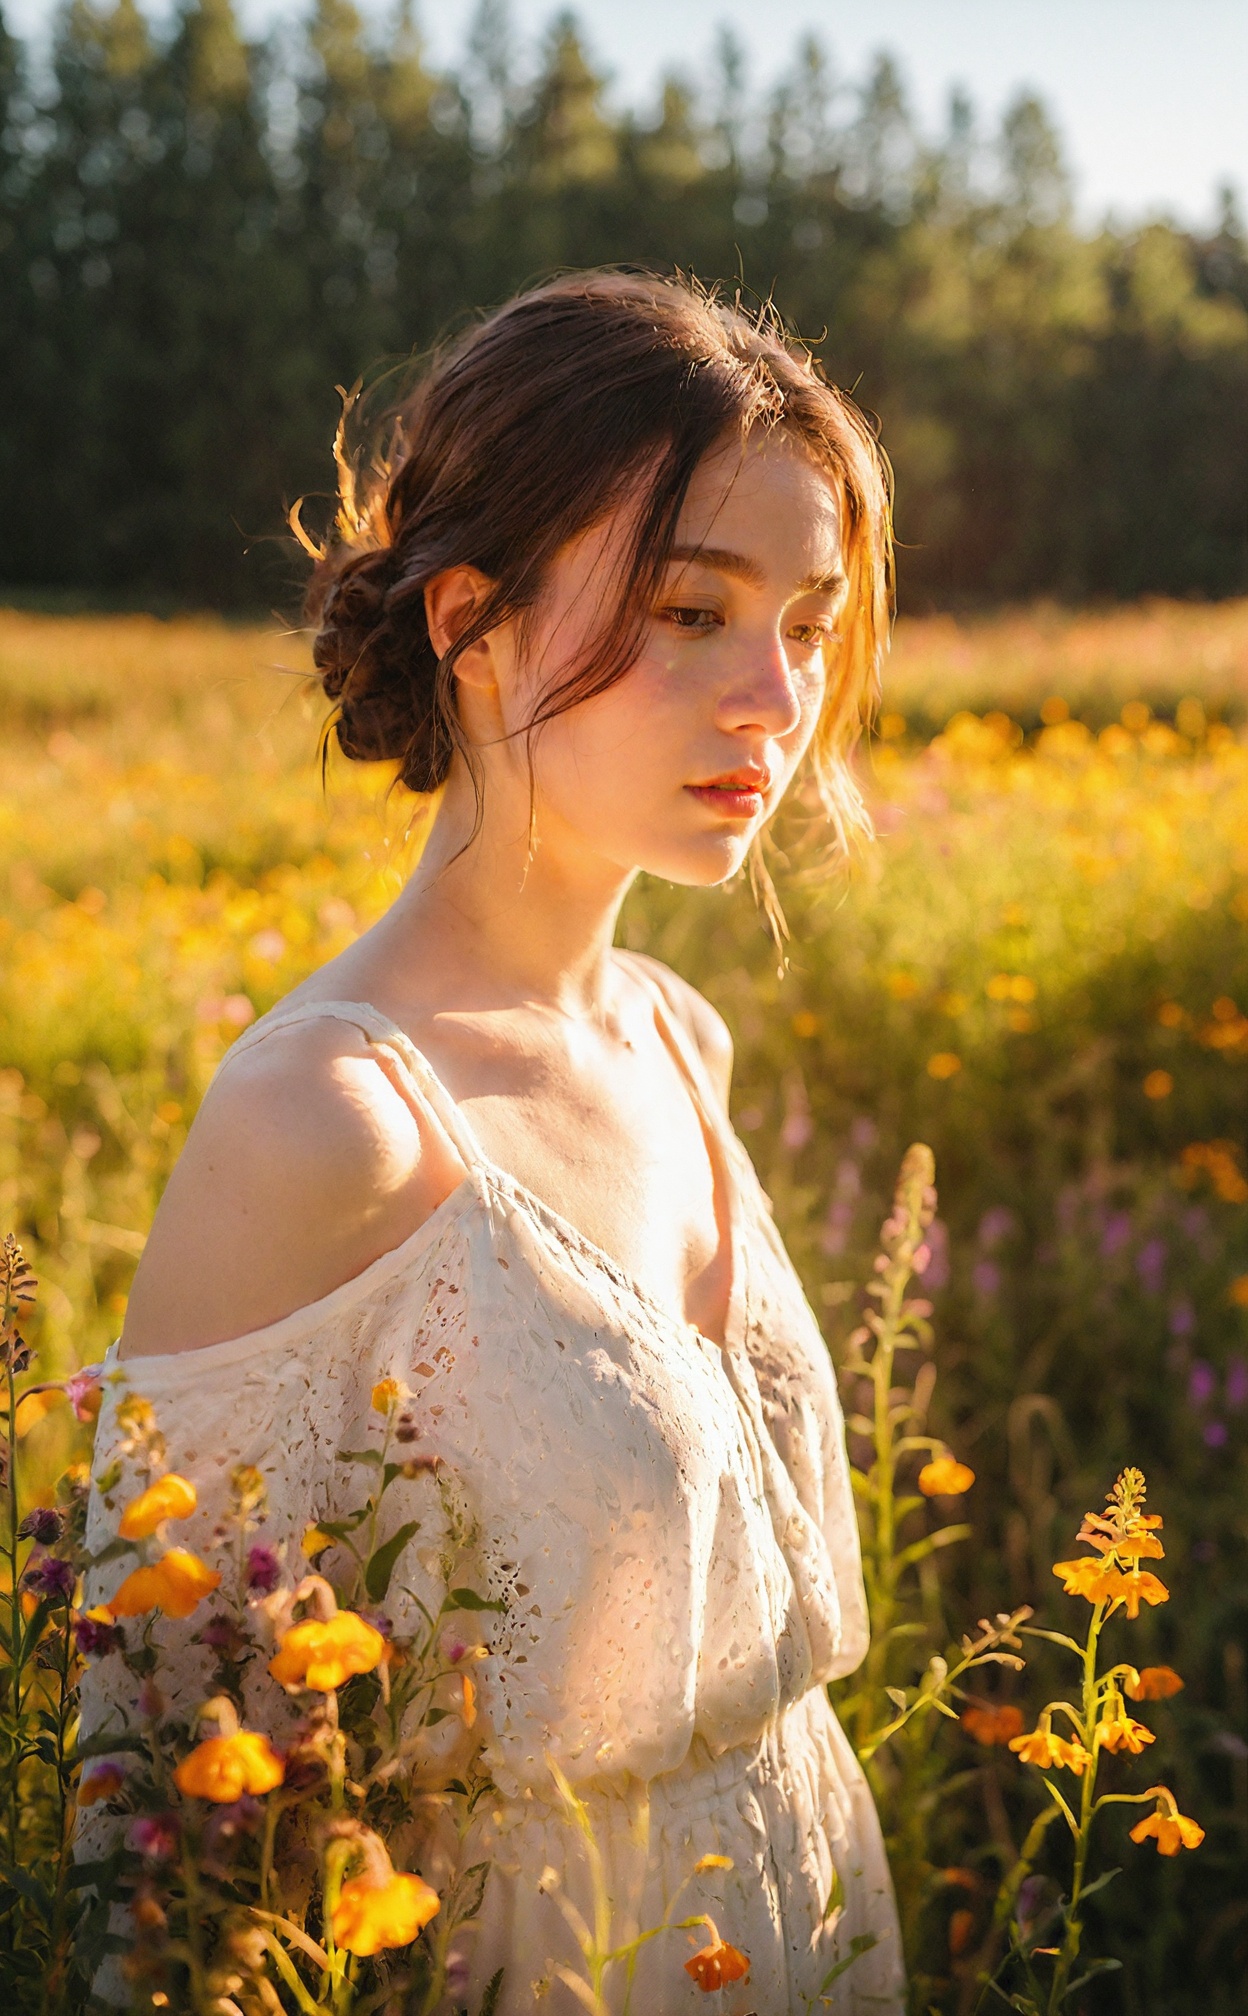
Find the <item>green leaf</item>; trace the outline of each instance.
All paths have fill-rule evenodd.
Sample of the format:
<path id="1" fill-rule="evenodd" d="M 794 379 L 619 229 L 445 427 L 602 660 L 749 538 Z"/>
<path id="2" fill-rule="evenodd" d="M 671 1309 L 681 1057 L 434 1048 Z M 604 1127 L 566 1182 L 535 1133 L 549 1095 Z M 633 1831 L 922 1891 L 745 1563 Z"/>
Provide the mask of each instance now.
<path id="1" fill-rule="evenodd" d="M 1106 1957 L 1095 1961 L 1075 1980 L 1071 1982 L 1064 1994 L 1068 1997 L 1082 1988 L 1099 1975 L 1114 1971 L 1120 1971 L 1123 1963 L 1116 1958 Z"/>
<path id="2" fill-rule="evenodd" d="M 503 1612 L 507 1606 L 500 1600 L 485 1599 L 469 1588 L 456 1588 L 448 1592 L 447 1607 L 452 1610 L 469 1611 L 484 1611 Z"/>
<path id="3" fill-rule="evenodd" d="M 67 1761 L 73 1766 L 99 1756 L 128 1751 L 145 1754 L 148 1747 L 146 1738 L 136 1734 L 112 1732 L 105 1730 L 84 1738 L 77 1744 Z"/>
<path id="4" fill-rule="evenodd" d="M 824 1978 L 816 1994 L 816 2000 L 824 1996 L 834 1983 L 846 1973 L 862 1955 L 871 1950 L 879 1943 L 876 1934 L 857 1934 L 851 1939 L 849 1954 L 835 1965 Z"/>
<path id="5" fill-rule="evenodd" d="M 336 1539 L 342 1540 L 358 1529 L 370 1514 L 367 1506 L 338 1521 L 322 1519 L 315 1522 L 317 1529 Z"/>
<path id="6" fill-rule="evenodd" d="M 88 1566 L 94 1568 L 108 1563 L 123 1556 L 136 1554 L 138 1550 L 134 1542 L 117 1537 L 113 1539 L 97 1552 L 87 1557 Z"/>
<path id="7" fill-rule="evenodd" d="M 823 1923 L 844 1903 L 845 1897 L 844 1885 L 839 1869 L 834 1865 L 832 1883 L 822 1916 Z"/>
<path id="8" fill-rule="evenodd" d="M 365 1587 L 370 1598 L 375 1602 L 381 1602 L 387 1595 L 393 1571 L 398 1558 L 418 1528 L 418 1521 L 409 1521 L 404 1524 L 370 1556 L 365 1571 Z"/>
<path id="9" fill-rule="evenodd" d="M 1114 1880 L 1118 1874 L 1122 1873 L 1121 1867 L 1115 1867 L 1104 1872 L 1093 1881 L 1085 1885 L 1081 1892 L 1081 1903 Z"/>
<path id="10" fill-rule="evenodd" d="M 495 2016 L 504 1980 L 504 1968 L 499 1968 L 491 1978 L 485 1989 L 480 2007 L 479 2016 Z"/>
<path id="11" fill-rule="evenodd" d="M 340 1449 L 336 1452 L 337 1460 L 344 1463 L 357 1463 L 370 1465 L 379 1468 L 383 1467 L 383 1458 L 381 1452 L 375 1449 L 357 1450 Z"/>
<path id="12" fill-rule="evenodd" d="M 449 1916 L 452 1929 L 475 1919 L 481 1910 L 490 1868 L 488 1861 L 470 1866 L 456 1885 Z"/>
<path id="13" fill-rule="evenodd" d="M 37 1908 L 46 1921 L 50 1923 L 53 1911 L 53 1899 L 46 1887 L 27 1871 L 6 1862 L 0 1864 L 0 1883 L 6 1883 Z"/>

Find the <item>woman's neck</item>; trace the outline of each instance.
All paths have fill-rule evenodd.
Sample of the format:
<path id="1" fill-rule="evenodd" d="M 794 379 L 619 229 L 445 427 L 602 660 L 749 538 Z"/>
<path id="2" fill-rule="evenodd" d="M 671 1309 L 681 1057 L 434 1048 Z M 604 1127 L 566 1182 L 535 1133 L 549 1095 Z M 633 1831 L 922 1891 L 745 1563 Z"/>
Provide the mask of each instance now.
<path id="1" fill-rule="evenodd" d="M 479 999 L 484 1006 L 536 1001 L 573 1016 L 599 1016 L 611 1007 L 610 955 L 621 905 L 636 872 L 588 853 L 579 837 L 562 832 L 558 820 L 545 812 L 539 839 L 532 832 L 528 803 L 487 778 L 479 825 L 476 798 L 467 770 L 456 762 L 417 867 L 384 923 L 390 957 L 435 974 L 441 998 Z"/>

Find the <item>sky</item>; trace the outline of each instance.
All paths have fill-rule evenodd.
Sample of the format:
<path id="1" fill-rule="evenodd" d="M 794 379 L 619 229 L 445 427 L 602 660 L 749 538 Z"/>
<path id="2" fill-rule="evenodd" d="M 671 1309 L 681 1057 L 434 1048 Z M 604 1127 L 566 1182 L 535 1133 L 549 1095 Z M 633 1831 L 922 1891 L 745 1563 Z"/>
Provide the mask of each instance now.
<path id="1" fill-rule="evenodd" d="M 1058 125 L 1075 177 L 1079 211 L 1087 221 L 1165 213 L 1197 225 L 1212 221 L 1217 185 L 1230 181 L 1248 202 L 1248 0 L 864 0 L 631 0 L 581 0 L 573 6 L 595 55 L 611 74 L 614 100 L 644 106 L 665 70 L 677 69 L 694 80 L 710 72 L 717 27 L 728 22 L 748 51 L 756 84 L 781 70 L 803 33 L 818 35 L 841 79 L 860 81 L 877 51 L 887 48 L 898 60 L 924 130 L 941 131 L 951 87 L 964 86 L 989 129 L 1020 87 L 1038 90 Z M 450 63 L 461 49 L 477 0 L 417 0 L 432 59 Z M 510 0 L 518 36 L 532 48 L 557 8 L 556 0 Z M 6 17 L 22 33 L 46 27 L 52 0 L 3 0 Z M 236 0 L 245 21 L 255 29 L 298 6 L 298 0 Z M 388 0 L 356 0 L 366 14 L 383 14 Z"/>

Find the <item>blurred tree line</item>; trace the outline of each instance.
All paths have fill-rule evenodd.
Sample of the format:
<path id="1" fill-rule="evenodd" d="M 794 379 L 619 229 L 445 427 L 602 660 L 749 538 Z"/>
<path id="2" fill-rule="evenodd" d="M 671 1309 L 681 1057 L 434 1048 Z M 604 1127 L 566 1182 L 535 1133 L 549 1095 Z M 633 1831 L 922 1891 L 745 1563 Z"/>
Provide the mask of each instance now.
<path id="1" fill-rule="evenodd" d="M 327 488 L 337 386 L 428 343 L 467 314 L 554 268 L 622 259 L 676 265 L 775 297 L 844 383 L 878 416 L 897 469 L 903 596 L 908 607 L 1027 595 L 1223 594 L 1248 589 L 1248 242 L 1229 192 L 1217 228 L 1203 238 L 1164 222 L 1081 233 L 1055 136 L 1038 101 L 1020 95 L 990 141 L 958 98 L 938 143 L 918 133 L 889 60 L 851 89 L 812 41 L 765 95 L 751 89 L 729 34 L 700 89 L 671 78 L 652 116 L 612 110 L 572 18 L 553 22 L 537 65 L 522 62 L 501 0 L 483 0 L 457 70 L 433 72 L 407 0 L 382 35 L 345 0 L 317 0 L 310 15 L 248 43 L 226 0 L 189 0 L 159 34 L 131 0 L 66 0 L 47 53 L 27 51 L 0 25 L 0 365 L 6 395 L 0 457 L 8 529 L 0 576 L 8 585 L 231 606 L 273 599 L 296 575 L 276 533 L 285 501 Z"/>

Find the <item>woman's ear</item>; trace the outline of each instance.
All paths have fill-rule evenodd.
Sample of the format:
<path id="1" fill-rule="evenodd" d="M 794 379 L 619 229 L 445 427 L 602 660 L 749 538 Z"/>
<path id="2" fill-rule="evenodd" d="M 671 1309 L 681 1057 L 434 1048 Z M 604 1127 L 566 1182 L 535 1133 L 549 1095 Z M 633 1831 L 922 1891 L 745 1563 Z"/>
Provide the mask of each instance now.
<path id="1" fill-rule="evenodd" d="M 431 643 L 439 659 L 443 658 L 470 624 L 493 584 L 481 571 L 469 565 L 458 565 L 433 577 L 425 586 L 424 599 L 426 618 Z M 495 683 L 489 635 L 468 647 L 455 661 L 455 677 L 464 684 L 492 687 Z"/>

